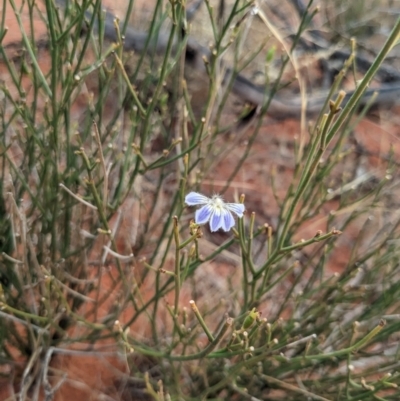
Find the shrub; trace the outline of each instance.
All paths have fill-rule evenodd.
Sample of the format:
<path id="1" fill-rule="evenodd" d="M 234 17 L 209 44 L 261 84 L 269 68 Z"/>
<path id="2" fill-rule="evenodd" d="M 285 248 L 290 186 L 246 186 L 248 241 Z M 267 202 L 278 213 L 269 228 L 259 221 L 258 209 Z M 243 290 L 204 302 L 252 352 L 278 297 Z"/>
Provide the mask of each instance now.
<path id="1" fill-rule="evenodd" d="M 354 51 L 338 75 L 316 121 L 295 140 L 287 186 L 278 171 L 268 171 L 263 179 L 278 206 L 277 212 L 259 207 L 260 201 L 233 191 L 235 177 L 247 166 L 255 166 L 252 151 L 262 132 L 263 117 L 277 105 L 286 67 L 293 59 L 295 45 L 315 13 L 306 8 L 292 47 L 284 50 L 274 83 L 267 80 L 279 52 L 270 45 L 263 62 L 266 67 L 265 95 L 239 75 L 264 46 L 247 55 L 242 52 L 248 25 L 258 14 L 265 25 L 284 44 L 268 17 L 252 3 L 235 2 L 225 19 L 206 1 L 212 36 L 211 50 L 192 41 L 184 2 L 156 3 L 147 36 L 140 34 L 101 10 L 101 1 L 56 4 L 47 0 L 43 9 L 29 2 L 22 7 L 30 17 L 47 21 L 47 33 L 43 44 L 23 23 L 21 11 L 12 0 L 3 2 L 3 10 L 14 10 L 21 33 L 23 50 L 15 57 L 4 43 L 0 48 L 8 80 L 1 83 L 1 251 L 0 359 L 4 376 L 14 384 L 20 400 L 38 397 L 41 389 L 50 400 L 72 379 L 57 364 L 56 355 L 117 356 L 127 364 L 114 384 L 123 399 L 135 391 L 154 399 L 239 399 L 394 400 L 398 398 L 397 328 L 399 324 L 398 260 L 399 220 L 396 210 L 397 166 L 393 153 L 375 172 L 360 173 L 360 163 L 348 140 L 357 121 L 356 109 L 362 118 L 371 104 L 358 108 L 366 89 L 399 35 L 399 20 L 379 54 L 350 97 L 337 90 L 347 69 L 354 65 Z M 237 223 L 228 233 L 214 233 L 199 223 L 201 213 L 185 206 L 186 195 L 191 191 L 209 193 L 208 179 L 217 188 L 219 179 L 226 200 L 236 201 Z M 230 91 L 240 92 L 240 83 L 256 90 L 262 101 L 239 118 L 233 116 Z M 188 68 L 195 68 L 192 92 L 184 77 Z M 351 247 L 339 269 L 337 249 L 342 249 Z M 210 206 L 217 214 L 222 204 L 214 199 Z M 4 11 L 1 31 L 6 33 Z M 129 1 L 128 17 L 134 7 Z"/>

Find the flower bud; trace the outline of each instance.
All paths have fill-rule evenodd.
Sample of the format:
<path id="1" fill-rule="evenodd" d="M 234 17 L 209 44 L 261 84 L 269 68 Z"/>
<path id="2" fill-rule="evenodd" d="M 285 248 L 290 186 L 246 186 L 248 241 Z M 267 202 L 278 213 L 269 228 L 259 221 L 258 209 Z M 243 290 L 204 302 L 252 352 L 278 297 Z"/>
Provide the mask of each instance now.
<path id="1" fill-rule="evenodd" d="M 253 308 L 252 311 L 250 311 L 248 315 L 245 319 L 243 323 L 242 328 L 244 330 L 246 330 L 251 327 L 256 320 L 259 319 L 260 315 L 260 311 L 259 313 L 256 309 L 257 308 Z"/>

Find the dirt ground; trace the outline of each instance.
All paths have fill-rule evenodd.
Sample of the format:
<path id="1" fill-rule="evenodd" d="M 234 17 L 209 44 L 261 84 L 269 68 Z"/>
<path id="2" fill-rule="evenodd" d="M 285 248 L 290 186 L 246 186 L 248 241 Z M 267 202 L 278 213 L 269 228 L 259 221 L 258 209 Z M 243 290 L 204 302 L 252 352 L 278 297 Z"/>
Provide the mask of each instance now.
<path id="1" fill-rule="evenodd" d="M 277 172 L 277 192 L 283 196 L 292 178 L 294 162 L 293 150 L 294 144 L 303 129 L 300 121 L 292 119 L 276 121 L 272 116 L 267 116 L 247 160 L 231 184 L 227 197 L 245 194 L 247 213 L 256 212 L 258 225 L 267 223 L 273 227 L 277 222 L 278 206 L 274 198 L 270 183 L 271 173 Z M 133 384 L 124 392 L 119 388 L 121 372 L 128 373 L 127 364 L 120 356 L 105 357 L 93 354 L 93 356 L 65 355 L 57 355 L 54 360 L 54 367 L 57 371 L 66 373 L 69 377 L 56 394 L 55 400 L 116 400 L 118 396 L 125 400 L 141 400 Z M 377 115 L 363 119 L 352 134 L 353 141 L 357 146 L 359 162 L 364 169 L 380 176 L 385 173 L 385 161 L 392 146 L 397 159 L 400 155 L 400 120 L 399 107 L 389 110 L 380 110 Z M 230 174 L 235 161 L 239 159 L 254 128 L 250 127 L 237 138 L 234 132 L 228 135 L 226 141 L 237 141 L 237 145 L 214 169 L 212 173 L 203 181 L 203 193 L 218 192 L 225 184 L 225 180 Z M 235 274 L 240 261 L 237 255 L 229 254 L 226 259 L 213 262 L 202 272 L 202 279 L 217 288 L 220 294 L 228 294 L 229 289 L 224 287 L 224 281 L 217 278 Z M 344 265 L 351 251 L 351 245 L 358 232 L 358 227 L 353 227 L 346 232 L 338 243 L 336 262 L 331 264 L 329 273 L 340 272 Z M 312 237 L 320 229 L 325 230 L 326 217 L 335 206 L 333 202 L 312 222 L 301 228 L 297 234 L 298 239 Z M 11 8 L 8 3 L 6 17 L 9 30 L 3 41 L 3 45 L 15 44 L 16 48 L 21 36 L 17 23 Z M 103 6 L 123 15 L 127 0 L 104 0 Z M 0 400 L 12 399 L 13 388 L 10 383 L 4 383 L 0 388 Z M 134 3 L 138 14 L 145 15 L 152 10 L 150 3 L 141 0 Z M 39 38 L 45 31 L 44 22 L 36 15 L 35 22 L 35 35 Z M 206 236 L 203 247 L 212 249 L 215 245 L 210 237 Z M 8 77 L 3 66 L 0 62 L 0 79 L 7 81 Z M 183 292 L 182 303 L 188 303 L 191 294 Z M 134 329 L 141 335 L 146 336 L 145 329 L 138 326 Z M 47 61 L 45 52 L 41 61 L 45 70 Z M 28 30 L 29 20 L 27 15 L 22 16 Z M 269 311 L 267 305 L 262 316 L 268 316 Z M 39 1 L 38 6 L 43 11 L 44 4 Z M 109 344 L 105 343 L 98 346 L 106 349 Z M 105 277 L 104 292 L 109 284 Z M 17 7 L 23 0 L 16 0 Z M 238 273 L 235 280 L 241 280 Z"/>

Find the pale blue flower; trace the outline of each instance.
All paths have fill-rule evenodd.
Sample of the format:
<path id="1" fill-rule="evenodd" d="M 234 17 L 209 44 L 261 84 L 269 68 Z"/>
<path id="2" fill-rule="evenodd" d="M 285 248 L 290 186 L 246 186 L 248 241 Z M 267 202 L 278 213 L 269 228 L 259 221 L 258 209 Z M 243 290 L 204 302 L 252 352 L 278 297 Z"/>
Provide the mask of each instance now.
<path id="1" fill-rule="evenodd" d="M 235 221 L 232 215 L 233 211 L 240 219 L 243 215 L 245 208 L 243 204 L 237 203 L 225 203 L 220 195 L 214 195 L 210 198 L 195 192 L 190 192 L 185 198 L 185 203 L 190 206 L 203 206 L 195 212 L 195 222 L 200 225 L 209 222 L 211 231 L 214 232 L 221 228 L 227 232 L 235 225 Z"/>

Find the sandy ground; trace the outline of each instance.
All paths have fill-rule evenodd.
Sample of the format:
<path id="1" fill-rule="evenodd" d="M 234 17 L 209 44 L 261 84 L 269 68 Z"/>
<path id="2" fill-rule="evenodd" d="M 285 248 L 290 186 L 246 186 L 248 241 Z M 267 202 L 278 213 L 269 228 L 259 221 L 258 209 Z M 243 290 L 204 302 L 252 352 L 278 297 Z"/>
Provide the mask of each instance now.
<path id="1" fill-rule="evenodd" d="M 276 121 L 270 116 L 265 119 L 264 124 L 247 160 L 231 185 L 229 196 L 234 196 L 242 193 L 246 194 L 246 205 L 248 213 L 256 211 L 258 224 L 267 223 L 274 226 L 279 208 L 273 196 L 270 181 L 272 172 L 277 172 L 277 189 L 280 196 L 284 194 L 291 180 L 293 172 L 293 152 L 294 142 L 301 132 L 301 121 L 294 120 Z M 107 358 L 97 355 L 89 356 L 59 355 L 54 358 L 54 368 L 68 373 L 68 380 L 56 394 L 55 400 L 117 400 L 121 393 L 124 400 L 141 400 L 133 384 L 124 393 L 120 389 L 120 372 L 128 373 L 126 362 L 121 356 Z M 380 111 L 379 118 L 365 118 L 354 131 L 353 141 L 358 144 L 360 164 L 366 171 L 372 171 L 378 176 L 384 175 L 385 159 L 392 145 L 396 155 L 400 155 L 400 119 L 396 110 L 388 111 Z M 203 189 L 206 194 L 221 189 L 231 171 L 231 167 L 241 155 L 252 132 L 252 128 L 248 128 L 237 140 L 234 133 L 227 137 L 227 141 L 237 141 L 237 146 L 214 169 L 204 182 Z M 239 261 L 235 255 L 228 255 L 228 261 L 217 261 L 211 264 L 201 273 L 204 280 L 209 280 L 220 293 L 228 292 L 223 280 L 218 279 L 234 273 Z M 358 232 L 358 226 L 349 229 L 338 243 L 337 256 L 329 267 L 331 272 L 339 272 L 346 263 L 347 258 L 351 251 L 351 243 Z M 311 237 L 320 229 L 325 229 L 326 215 L 337 206 L 332 202 L 311 222 L 299 230 L 297 234 L 298 239 Z M 3 45 L 17 44 L 21 39 L 21 34 L 11 7 L 6 0 L 1 6 L 7 5 L 6 16 L 7 25 L 9 29 L 3 41 Z M 125 13 L 126 0 L 104 0 L 102 5 L 121 15 Z M 34 17 L 35 36 L 39 38 L 45 31 L 45 24 L 36 11 Z M 149 2 L 142 1 L 134 3 L 140 15 L 150 12 L 151 8 Z M 4 400 L 12 394 L 12 387 L 8 382 L 0 387 L 0 399 Z M 29 30 L 29 15 L 23 14 L 22 19 L 26 31 Z M 182 294 L 182 303 L 187 305 L 191 295 L 189 291 Z M 204 245 L 215 246 L 209 235 L 204 240 Z M 41 62 L 45 70 L 48 61 L 44 52 Z M 0 65 L 0 76 L 6 80 L 4 67 Z M 105 292 L 109 284 L 106 278 L 103 283 Z M 43 12 L 43 5 L 40 1 L 37 8 Z M 146 335 L 143 327 L 140 335 Z M 236 274 L 236 280 L 240 280 L 240 275 Z M 15 2 L 19 6 L 22 0 Z"/>

